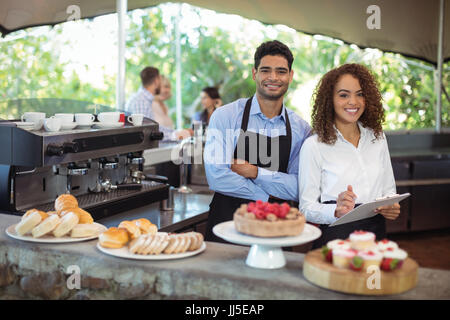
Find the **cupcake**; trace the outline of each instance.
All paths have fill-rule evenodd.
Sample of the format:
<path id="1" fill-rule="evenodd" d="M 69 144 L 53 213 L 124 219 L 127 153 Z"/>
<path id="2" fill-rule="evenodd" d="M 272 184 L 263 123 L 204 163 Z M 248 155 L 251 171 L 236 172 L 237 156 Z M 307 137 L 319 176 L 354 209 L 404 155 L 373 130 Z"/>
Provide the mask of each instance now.
<path id="1" fill-rule="evenodd" d="M 369 249 L 375 247 L 375 234 L 371 232 L 364 231 L 358 230 L 350 234 L 349 238 L 351 245 L 352 248 L 359 251 Z"/>
<path id="2" fill-rule="evenodd" d="M 387 250 L 383 252 L 383 259 L 381 265 L 381 269 L 385 271 L 391 271 L 397 269 L 401 267 L 404 261 L 408 256 L 407 252 L 401 249 L 397 248 L 388 248 Z"/>
<path id="3" fill-rule="evenodd" d="M 378 250 L 382 252 L 386 251 L 388 249 L 398 249 L 398 244 L 392 241 L 387 239 L 382 239 L 384 240 L 379 241 L 376 243 L 377 247 Z"/>
<path id="4" fill-rule="evenodd" d="M 322 247 L 322 254 L 325 260 L 331 263 L 332 261 L 332 251 L 335 249 L 339 248 L 346 249 L 350 249 L 350 243 L 348 240 L 336 239 L 335 240 L 329 241 L 326 245 Z"/>
<path id="5" fill-rule="evenodd" d="M 379 267 L 380 267 L 381 263 L 383 259 L 383 254 L 379 251 L 377 249 L 371 248 L 373 249 L 370 249 L 358 252 L 358 256 L 362 258 L 363 263 L 362 268 L 363 270 L 367 270 L 368 267 L 373 265 Z"/>
<path id="6" fill-rule="evenodd" d="M 346 248 L 334 248 L 336 249 L 332 249 L 332 261 L 333 265 L 339 268 L 348 268 L 353 258 L 356 254 L 357 253 L 353 250 L 349 248 L 345 249 Z"/>

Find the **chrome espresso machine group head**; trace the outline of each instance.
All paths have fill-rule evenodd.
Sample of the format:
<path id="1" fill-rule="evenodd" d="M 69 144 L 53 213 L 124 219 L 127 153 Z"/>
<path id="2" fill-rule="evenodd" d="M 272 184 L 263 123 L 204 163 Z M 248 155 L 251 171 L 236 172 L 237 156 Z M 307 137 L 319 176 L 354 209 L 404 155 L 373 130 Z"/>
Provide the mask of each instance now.
<path id="1" fill-rule="evenodd" d="M 37 131 L 28 131 L 18 127 L 11 121 L 0 121 L 0 174 L 0 211 L 13 214 L 23 214 L 27 209 L 35 208 L 45 211 L 54 211 L 54 201 L 60 194 L 69 193 L 76 196 L 80 207 L 89 211 L 93 217 L 97 219 L 168 198 L 169 186 L 165 177 L 156 176 L 150 177 L 143 173 L 144 159 L 142 155 L 144 150 L 157 147 L 163 136 L 157 123 L 149 119 L 144 119 L 142 126 L 133 126 L 127 123 L 122 127 L 110 129 L 79 129 L 55 132 Z"/>

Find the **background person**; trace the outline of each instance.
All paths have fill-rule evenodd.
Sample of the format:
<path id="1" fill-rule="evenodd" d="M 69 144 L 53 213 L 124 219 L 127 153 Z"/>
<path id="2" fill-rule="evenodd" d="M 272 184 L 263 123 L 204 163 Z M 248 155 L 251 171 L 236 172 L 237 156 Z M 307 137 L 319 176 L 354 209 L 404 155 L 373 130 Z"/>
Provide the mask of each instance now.
<path id="1" fill-rule="evenodd" d="M 210 118 L 212 114 L 216 109 L 222 105 L 222 101 L 218 89 L 215 87 L 204 87 L 201 92 L 201 103 L 203 110 L 196 113 L 194 115 L 192 118 L 192 122 L 195 121 L 202 121 L 204 127 L 209 125 Z"/>
<path id="2" fill-rule="evenodd" d="M 332 227 L 327 226 L 350 211 L 359 203 L 363 203 L 396 193 L 396 187 L 386 138 L 382 130 L 384 115 L 380 94 L 376 81 L 367 68 L 357 64 L 347 64 L 326 73 L 316 88 L 312 117 L 313 135 L 306 140 L 301 149 L 299 163 L 299 208 L 306 216 L 308 222 L 319 224 L 323 235 L 313 243 L 313 249 L 320 247 L 333 239 L 345 239 L 355 230 L 373 231 L 378 239 L 384 239 L 386 231 L 385 219 L 396 219 L 400 213 L 400 204 L 377 208 L 378 216 Z"/>

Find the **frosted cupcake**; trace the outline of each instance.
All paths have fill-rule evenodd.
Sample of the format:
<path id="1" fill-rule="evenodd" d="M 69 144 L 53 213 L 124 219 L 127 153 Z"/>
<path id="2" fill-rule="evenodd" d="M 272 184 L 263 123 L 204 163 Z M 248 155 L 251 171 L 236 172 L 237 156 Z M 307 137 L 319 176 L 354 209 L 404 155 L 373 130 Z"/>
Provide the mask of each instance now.
<path id="1" fill-rule="evenodd" d="M 398 244 L 392 241 L 387 239 L 383 239 L 383 240 L 377 242 L 376 244 L 379 251 L 383 252 L 389 249 L 398 249 Z"/>
<path id="2" fill-rule="evenodd" d="M 380 267 L 381 263 L 383 259 L 383 254 L 379 251 L 376 249 L 368 249 L 370 250 L 366 250 L 359 252 L 358 251 L 358 256 L 362 258 L 363 262 L 362 268 L 363 270 L 367 270 L 367 268 L 373 265 L 374 266 Z"/>
<path id="3" fill-rule="evenodd" d="M 334 248 L 336 249 L 332 249 L 332 261 L 333 265 L 339 268 L 348 268 L 353 258 L 356 254 L 357 253 L 353 250 L 349 248 L 345 249 L 346 248 Z"/>
<path id="4" fill-rule="evenodd" d="M 323 256 L 325 260 L 331 263 L 332 261 L 332 254 L 333 250 L 339 248 L 346 249 L 350 249 L 350 243 L 348 240 L 336 239 L 331 241 L 330 241 L 324 246 L 323 246 L 321 251 Z"/>
<path id="5" fill-rule="evenodd" d="M 358 230 L 350 234 L 349 238 L 351 245 L 352 248 L 359 251 L 369 249 L 375 247 L 375 234 L 371 232 L 364 231 Z"/>
<path id="6" fill-rule="evenodd" d="M 383 252 L 383 259 L 381 265 L 381 269 L 385 271 L 391 271 L 400 268 L 408 256 L 407 252 L 401 249 L 398 248 L 394 249 L 390 248 Z"/>
<path id="7" fill-rule="evenodd" d="M 328 249 L 332 249 L 331 250 L 340 248 L 341 249 L 351 249 L 350 242 L 351 241 L 339 239 L 334 239 L 336 240 L 329 241 L 327 244 Z"/>

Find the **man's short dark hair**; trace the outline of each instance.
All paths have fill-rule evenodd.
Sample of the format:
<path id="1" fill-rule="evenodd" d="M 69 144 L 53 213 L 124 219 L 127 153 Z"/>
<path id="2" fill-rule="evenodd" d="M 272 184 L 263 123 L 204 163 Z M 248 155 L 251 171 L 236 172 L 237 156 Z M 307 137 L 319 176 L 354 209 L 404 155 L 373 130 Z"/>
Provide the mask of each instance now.
<path id="1" fill-rule="evenodd" d="M 148 85 L 152 84 L 159 75 L 159 71 L 157 68 L 151 67 L 147 67 L 143 69 L 140 74 L 142 85 L 144 87 L 148 86 Z"/>
<path id="2" fill-rule="evenodd" d="M 262 58 L 267 55 L 277 56 L 282 56 L 287 59 L 289 70 L 291 70 L 292 64 L 294 59 L 292 53 L 288 47 L 284 44 L 276 40 L 264 42 L 256 49 L 254 56 L 254 69 L 258 69 Z"/>

